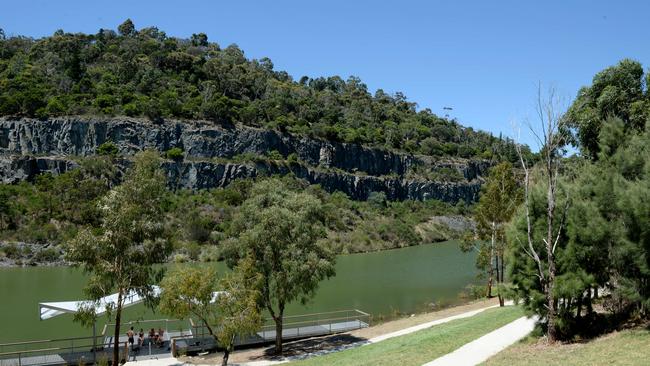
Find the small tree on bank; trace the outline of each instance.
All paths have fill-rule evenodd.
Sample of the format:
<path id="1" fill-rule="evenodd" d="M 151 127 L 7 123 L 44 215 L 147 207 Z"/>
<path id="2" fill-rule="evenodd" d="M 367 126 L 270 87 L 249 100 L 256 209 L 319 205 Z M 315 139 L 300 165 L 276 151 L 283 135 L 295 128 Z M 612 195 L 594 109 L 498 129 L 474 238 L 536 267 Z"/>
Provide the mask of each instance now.
<path id="1" fill-rule="evenodd" d="M 84 290 L 91 300 L 77 315 L 75 319 L 84 322 L 95 318 L 94 310 L 100 299 L 113 293 L 118 293 L 117 301 L 107 305 L 109 316 L 113 315 L 115 320 L 113 354 L 112 366 L 117 366 L 119 362 L 119 340 L 122 309 L 128 295 L 134 292 L 145 298 L 145 302 L 151 305 L 153 301 L 152 285 L 162 278 L 164 268 L 154 268 L 154 264 L 163 263 L 171 252 L 171 247 L 163 236 L 163 201 L 166 194 L 164 176 L 160 168 L 160 159 L 155 152 L 143 152 L 136 156 L 134 166 L 122 184 L 109 192 L 100 202 L 102 217 L 101 223 L 97 228 L 83 228 L 67 246 L 67 258 L 91 276 Z"/>
<path id="2" fill-rule="evenodd" d="M 486 271 L 487 281 L 486 295 L 491 298 L 495 279 L 497 284 L 497 295 L 499 299 L 500 306 L 504 306 L 504 299 L 501 287 L 504 281 L 505 257 L 505 233 L 504 226 L 511 218 L 521 200 L 520 195 L 520 190 L 515 179 L 512 164 L 505 162 L 492 168 L 486 183 L 483 187 L 481 196 L 474 215 L 477 224 L 476 237 L 462 242 L 462 250 L 467 251 L 474 250 L 478 251 L 477 267 Z"/>
<path id="3" fill-rule="evenodd" d="M 292 191 L 279 179 L 269 179 L 257 183 L 253 186 L 250 198 L 245 201 L 233 221 L 233 234 L 238 235 L 227 244 L 226 255 L 231 266 L 240 259 L 250 255 L 253 261 L 255 270 L 261 275 L 261 304 L 270 314 L 276 325 L 275 350 L 277 354 L 282 353 L 282 340 L 283 316 L 286 305 L 297 299 L 304 303 L 314 295 L 320 281 L 334 275 L 335 256 L 317 242 L 325 235 L 324 225 L 323 204 L 317 197 L 306 193 Z"/>
<path id="4" fill-rule="evenodd" d="M 260 279 L 259 274 L 253 270 L 253 261 L 249 258 L 245 258 L 238 265 L 233 272 L 219 281 L 215 269 L 206 267 L 189 267 L 179 268 L 169 273 L 161 283 L 162 290 L 159 308 L 164 313 L 170 316 L 180 318 L 195 317 L 204 325 L 217 344 L 224 348 L 223 365 L 227 365 L 229 356 L 233 349 L 235 337 L 252 334 L 259 330 L 262 323 L 262 319 L 258 308 Z"/>

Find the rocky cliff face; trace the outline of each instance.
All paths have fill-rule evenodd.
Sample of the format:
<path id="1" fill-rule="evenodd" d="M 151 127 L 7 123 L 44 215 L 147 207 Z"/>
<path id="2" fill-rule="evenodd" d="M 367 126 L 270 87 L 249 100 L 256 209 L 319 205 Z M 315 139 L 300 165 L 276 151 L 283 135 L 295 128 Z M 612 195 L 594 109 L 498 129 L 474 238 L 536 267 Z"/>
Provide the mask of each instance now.
<path id="1" fill-rule="evenodd" d="M 188 158 L 183 162 L 165 162 L 170 185 L 193 189 L 221 187 L 236 179 L 276 174 L 293 174 L 314 184 L 319 184 L 330 192 L 341 191 L 356 199 L 366 199 L 371 191 L 383 192 L 392 200 L 433 198 L 451 202 L 476 200 L 481 182 L 481 176 L 489 165 L 485 162 L 468 161 L 458 162 L 443 162 L 351 144 L 338 143 L 288 135 L 273 131 L 240 127 L 225 128 L 203 123 L 166 123 L 159 125 L 127 119 L 93 120 L 64 118 L 45 121 L 29 119 L 0 119 L 0 180 L 6 184 L 30 179 L 43 172 L 59 174 L 76 167 L 75 158 L 93 155 L 99 145 L 109 140 L 115 142 L 124 158 L 118 164 L 128 166 L 128 157 L 144 149 L 154 149 L 163 152 L 173 147 L 182 148 Z M 403 178 L 413 166 L 422 166 L 433 171 L 443 168 L 456 170 L 463 179 L 456 182 L 440 182 Z M 286 157 L 293 153 L 300 163 L 261 161 L 246 163 L 233 163 L 215 162 L 215 157 L 222 161 L 238 155 L 249 153 L 262 155 L 274 150 Z"/>

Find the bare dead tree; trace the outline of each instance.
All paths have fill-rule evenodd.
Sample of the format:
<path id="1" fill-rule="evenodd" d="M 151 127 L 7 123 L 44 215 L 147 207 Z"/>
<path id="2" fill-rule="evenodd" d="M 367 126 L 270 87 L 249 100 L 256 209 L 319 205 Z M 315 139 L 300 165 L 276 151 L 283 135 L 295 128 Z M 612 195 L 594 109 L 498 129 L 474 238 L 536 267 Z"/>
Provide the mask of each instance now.
<path id="1" fill-rule="evenodd" d="M 546 229 L 545 237 L 535 238 L 532 230 L 529 193 L 531 174 L 530 162 L 526 161 L 519 144 L 515 144 L 522 168 L 524 172 L 524 201 L 527 225 L 527 248 L 522 245 L 524 252 L 536 262 L 538 271 L 537 275 L 547 300 L 547 336 L 549 343 L 553 343 L 557 340 L 556 331 L 557 305 L 553 295 L 556 274 L 555 251 L 560 240 L 565 216 L 564 214 L 557 225 L 555 212 L 557 203 L 558 181 L 562 159 L 562 150 L 566 142 L 566 130 L 563 104 L 553 87 L 549 88 L 546 96 L 542 96 L 542 88 L 540 83 L 537 90 L 536 116 L 540 125 L 536 128 L 528 122 L 527 126 L 539 145 L 542 159 L 540 166 L 541 178 L 546 181 L 547 186 Z M 545 262 L 540 256 L 535 244 L 536 240 L 546 252 Z"/>

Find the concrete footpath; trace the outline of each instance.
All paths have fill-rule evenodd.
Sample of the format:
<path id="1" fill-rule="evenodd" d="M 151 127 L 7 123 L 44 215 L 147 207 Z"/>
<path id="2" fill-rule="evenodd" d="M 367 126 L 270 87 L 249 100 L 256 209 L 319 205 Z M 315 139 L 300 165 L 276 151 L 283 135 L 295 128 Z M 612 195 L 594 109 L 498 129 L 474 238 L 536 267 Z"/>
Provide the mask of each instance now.
<path id="1" fill-rule="evenodd" d="M 424 366 L 467 366 L 480 364 L 489 358 L 528 335 L 534 328 L 537 318 L 535 317 L 530 318 L 522 317 L 514 321 L 483 336 L 473 341 L 468 343 L 454 351 L 435 360 L 425 364 Z"/>

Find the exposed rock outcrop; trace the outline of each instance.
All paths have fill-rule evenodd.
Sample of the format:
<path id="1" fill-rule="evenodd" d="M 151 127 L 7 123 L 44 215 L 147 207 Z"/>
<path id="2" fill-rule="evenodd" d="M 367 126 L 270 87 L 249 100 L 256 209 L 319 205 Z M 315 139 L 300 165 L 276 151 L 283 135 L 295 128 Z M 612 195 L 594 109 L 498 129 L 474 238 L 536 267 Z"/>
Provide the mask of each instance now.
<path id="1" fill-rule="evenodd" d="M 191 123 L 173 122 L 159 125 L 129 119 L 89 120 L 73 118 L 62 118 L 45 121 L 30 119 L 0 119 L 0 182 L 9 183 L 32 179 L 43 171 L 58 174 L 77 167 L 76 158 L 94 155 L 98 146 L 109 140 L 114 142 L 124 158 L 117 164 L 128 165 L 128 157 L 144 149 L 154 149 L 163 152 L 173 147 L 181 147 L 189 158 L 183 162 L 165 162 L 170 185 L 193 189 L 223 187 L 236 179 L 277 174 L 281 175 L 292 174 L 313 184 L 319 184 L 329 192 L 341 191 L 356 199 L 366 199 L 371 191 L 384 192 L 389 200 L 433 198 L 449 202 L 474 201 L 480 189 L 481 175 L 488 169 L 488 163 L 479 161 L 440 162 L 427 158 L 364 147 L 359 145 L 332 142 L 283 134 L 274 131 L 242 127 L 225 128 L 195 121 Z M 443 168 L 456 169 L 464 179 L 457 182 L 442 182 L 403 178 L 409 169 L 417 164 L 433 171 Z M 285 156 L 295 154 L 300 163 L 286 163 L 260 160 L 254 163 L 221 162 L 237 155 L 249 153 L 262 155 L 274 150 Z"/>
<path id="2" fill-rule="evenodd" d="M 298 159 L 315 166 L 321 164 L 351 172 L 362 171 L 370 175 L 404 174 L 409 166 L 417 163 L 413 156 L 394 153 L 378 149 L 371 149 L 355 144 L 338 143 L 283 134 L 274 131 L 247 127 L 237 127 L 227 128 L 199 122 L 188 123 L 178 122 L 171 122 L 158 125 L 145 121 L 135 120 L 83 120 L 69 117 L 44 121 L 29 119 L 0 119 L 0 153 L 7 154 L 34 155 L 60 155 L 87 156 L 95 154 L 97 147 L 108 140 L 114 141 L 123 155 L 132 155 L 144 149 L 155 149 L 163 152 L 173 147 L 181 147 L 189 156 L 206 159 L 217 157 L 227 158 L 246 153 L 263 154 L 274 150 L 285 156 L 295 153 Z"/>

